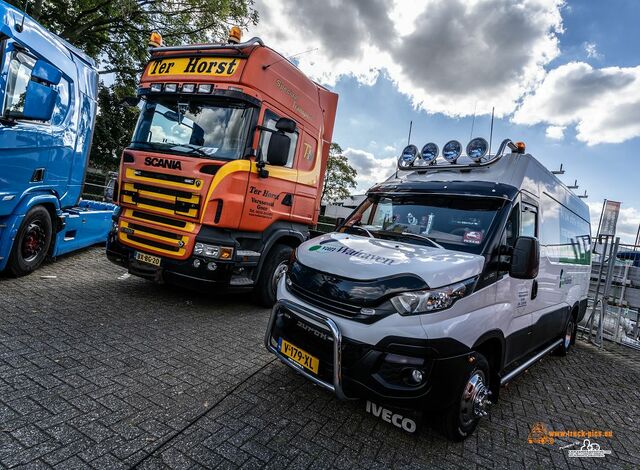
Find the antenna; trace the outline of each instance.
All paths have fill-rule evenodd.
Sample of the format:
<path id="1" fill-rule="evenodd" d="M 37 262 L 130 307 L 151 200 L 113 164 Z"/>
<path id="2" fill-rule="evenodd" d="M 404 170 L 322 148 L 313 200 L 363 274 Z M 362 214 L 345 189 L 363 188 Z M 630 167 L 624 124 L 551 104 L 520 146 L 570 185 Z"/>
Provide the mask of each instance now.
<path id="1" fill-rule="evenodd" d="M 585 191 L 583 195 L 578 195 L 579 198 L 585 199 L 589 197 L 586 190 Z"/>
<path id="2" fill-rule="evenodd" d="M 474 110 L 471 127 L 470 136 L 469 140 L 471 140 L 473 137 L 473 133 L 475 121 L 477 104 L 477 100 L 474 105 Z"/>
<path id="3" fill-rule="evenodd" d="M 578 189 L 579 187 L 577 181 L 577 179 L 576 179 L 573 185 L 567 186 L 568 189 Z"/>
<path id="4" fill-rule="evenodd" d="M 495 107 L 496 106 L 492 107 L 491 123 L 490 126 L 490 133 L 489 146 L 488 155 L 491 155 L 492 139 L 494 123 L 494 115 Z"/>
<path id="5" fill-rule="evenodd" d="M 15 28 L 17 32 L 22 32 L 24 28 L 24 25 L 25 17 L 28 13 L 29 0 L 25 0 L 24 11 L 21 22 L 19 25 L 15 25 Z"/>
<path id="6" fill-rule="evenodd" d="M 316 47 L 293 55 L 288 57 L 284 57 L 269 64 L 261 66 L 264 71 L 273 65 L 281 62 L 285 60 L 288 60 L 301 55 L 317 50 L 318 48 Z"/>
<path id="7" fill-rule="evenodd" d="M 407 145 L 410 145 L 410 142 L 412 130 L 412 121 L 410 121 L 410 124 L 408 138 Z"/>
<path id="8" fill-rule="evenodd" d="M 561 163 L 559 170 L 557 170 L 551 171 L 552 174 L 557 175 L 561 175 L 565 174 L 565 170 L 563 168 L 563 164 Z"/>

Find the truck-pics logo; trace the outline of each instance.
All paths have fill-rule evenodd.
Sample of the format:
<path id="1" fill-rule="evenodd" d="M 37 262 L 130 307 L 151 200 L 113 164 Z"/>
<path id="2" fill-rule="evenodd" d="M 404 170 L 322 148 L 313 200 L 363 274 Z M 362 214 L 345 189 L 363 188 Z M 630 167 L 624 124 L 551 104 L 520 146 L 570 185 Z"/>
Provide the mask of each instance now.
<path id="1" fill-rule="evenodd" d="M 312 245 L 307 251 L 318 251 L 338 253 L 352 257 L 356 257 L 365 260 L 369 260 L 378 263 L 388 265 L 392 265 L 395 261 L 394 259 L 370 253 L 360 250 L 355 250 L 345 246 L 336 247 L 334 246 L 327 246 L 326 244 Z"/>
<path id="2" fill-rule="evenodd" d="M 181 166 L 181 162 L 177 160 L 173 160 L 165 158 L 151 157 L 146 157 L 144 161 L 145 165 L 150 166 L 157 167 L 161 167 L 176 170 L 182 170 Z"/>

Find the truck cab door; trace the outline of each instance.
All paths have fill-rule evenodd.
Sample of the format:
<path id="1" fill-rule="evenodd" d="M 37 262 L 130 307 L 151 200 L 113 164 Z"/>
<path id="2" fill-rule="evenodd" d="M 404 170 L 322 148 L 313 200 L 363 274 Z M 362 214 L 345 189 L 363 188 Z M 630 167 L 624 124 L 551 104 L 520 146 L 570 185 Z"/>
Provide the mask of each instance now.
<path id="1" fill-rule="evenodd" d="M 24 49 L 17 49 L 9 42 L 4 51 L 2 65 L 2 79 L 0 85 L 4 93 L 4 99 L 1 104 L 2 121 L 0 127 L 0 216 L 10 214 L 18 203 L 23 193 L 32 187 L 47 185 L 47 168 L 50 162 L 52 139 L 50 122 L 25 119 L 22 115 L 24 109 L 27 90 L 37 59 Z"/>
<path id="2" fill-rule="evenodd" d="M 294 162 L 300 129 L 286 135 L 290 136 L 291 142 L 287 163 L 283 166 L 278 166 L 266 164 L 264 168 L 268 173 L 268 177 L 262 177 L 256 172 L 252 171 L 250 174 L 246 201 L 244 205 L 241 227 L 243 230 L 256 231 L 262 231 L 277 220 L 290 220 L 294 199 L 297 176 L 297 171 L 294 167 Z M 282 116 L 267 108 L 264 113 L 261 126 L 275 130 L 276 121 Z M 260 132 L 259 148 L 265 157 L 272 133 L 264 130 Z"/>

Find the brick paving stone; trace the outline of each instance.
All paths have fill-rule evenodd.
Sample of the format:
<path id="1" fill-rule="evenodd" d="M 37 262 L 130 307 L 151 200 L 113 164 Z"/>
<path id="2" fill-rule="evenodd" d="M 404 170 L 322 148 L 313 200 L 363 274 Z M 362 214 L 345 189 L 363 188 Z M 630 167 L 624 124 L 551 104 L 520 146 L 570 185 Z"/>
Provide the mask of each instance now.
<path id="1" fill-rule="evenodd" d="M 569 357 L 548 357 L 501 391 L 501 400 L 465 443 L 450 443 L 427 425 L 411 436 L 365 413 L 363 402 L 341 402 L 279 363 L 263 349 L 262 340 L 269 312 L 253 305 L 247 295 L 196 294 L 122 275 L 124 270 L 105 261 L 104 248 L 97 247 L 51 262 L 32 275 L 21 279 L 0 279 L 0 468 L 144 468 L 444 468 L 640 468 L 640 355 L 635 351 L 610 345 L 601 350 L 580 340 Z M 527 444 L 528 433 L 535 423 L 543 423 L 551 430 L 612 430 L 613 438 L 593 439 L 613 453 L 603 459 L 576 459 L 560 448 L 580 440 L 562 437 L 553 445 Z"/>

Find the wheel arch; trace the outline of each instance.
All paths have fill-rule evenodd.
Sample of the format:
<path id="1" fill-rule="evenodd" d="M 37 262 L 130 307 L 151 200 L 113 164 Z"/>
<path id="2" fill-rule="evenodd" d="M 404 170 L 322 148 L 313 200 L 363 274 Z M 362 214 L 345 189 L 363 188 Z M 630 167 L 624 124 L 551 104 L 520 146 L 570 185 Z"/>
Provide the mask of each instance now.
<path id="1" fill-rule="evenodd" d="M 305 236 L 300 232 L 283 229 L 273 232 L 265 245 L 256 270 L 254 274 L 254 279 L 258 279 L 267 258 L 273 247 L 279 244 L 283 244 L 289 246 L 294 249 L 306 240 Z"/>
<path id="2" fill-rule="evenodd" d="M 494 401 L 498 399 L 500 384 L 500 377 L 504 364 L 505 343 L 504 334 L 498 329 L 486 332 L 480 336 L 473 346 L 473 350 L 485 356 L 490 366 L 491 384 L 490 388 L 494 397 Z"/>

